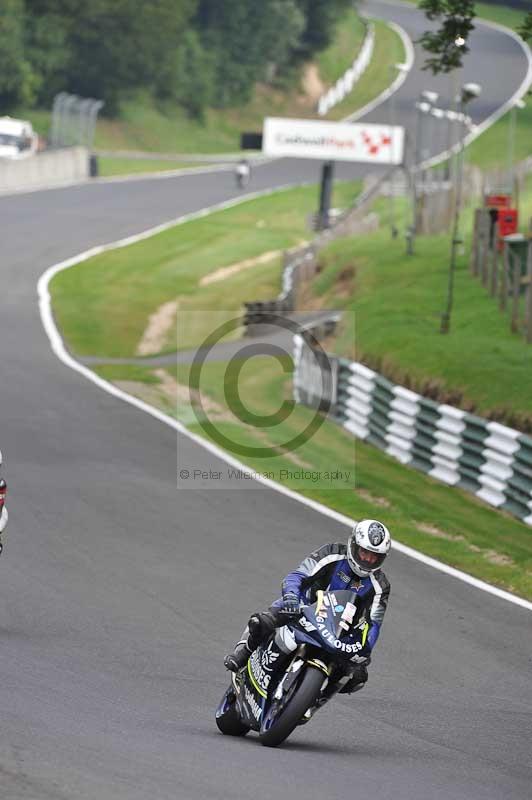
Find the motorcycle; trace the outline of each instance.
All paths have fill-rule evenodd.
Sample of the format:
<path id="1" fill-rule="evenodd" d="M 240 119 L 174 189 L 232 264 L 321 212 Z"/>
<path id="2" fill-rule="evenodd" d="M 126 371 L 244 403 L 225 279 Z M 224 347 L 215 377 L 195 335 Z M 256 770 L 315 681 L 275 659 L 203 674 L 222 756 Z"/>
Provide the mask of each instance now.
<path id="1" fill-rule="evenodd" d="M 369 627 L 365 620 L 355 622 L 356 608 L 356 591 L 340 590 L 335 592 L 318 591 L 315 604 L 305 606 L 295 615 L 291 615 L 286 625 L 277 629 L 267 641 L 252 653 L 246 665 L 237 673 L 231 673 L 231 684 L 225 692 L 216 711 L 216 725 L 224 735 L 244 736 L 251 730 L 258 732 L 260 743 L 273 748 L 286 740 L 296 727 L 309 721 L 315 712 L 343 687 L 349 679 L 357 656 L 364 648 Z"/>
<path id="2" fill-rule="evenodd" d="M 246 188 L 249 183 L 251 176 L 251 171 L 248 162 L 242 162 L 237 165 L 235 172 L 235 177 L 238 189 L 242 189 Z"/>

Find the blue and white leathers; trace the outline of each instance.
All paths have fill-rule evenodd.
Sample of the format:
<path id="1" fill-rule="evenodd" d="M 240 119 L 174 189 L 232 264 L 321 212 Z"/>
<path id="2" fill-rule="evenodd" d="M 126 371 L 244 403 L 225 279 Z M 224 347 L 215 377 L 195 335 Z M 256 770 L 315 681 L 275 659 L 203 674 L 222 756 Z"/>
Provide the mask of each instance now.
<path id="1" fill-rule="evenodd" d="M 326 544 L 312 553 L 293 571 L 286 576 L 282 583 L 283 595 L 290 592 L 298 596 L 303 605 L 315 602 L 317 590 L 332 590 L 349 589 L 357 592 L 355 623 L 364 618 L 370 626 L 366 642 L 366 651 L 368 655 L 376 644 L 382 625 L 390 592 L 390 584 L 383 571 L 378 569 L 367 577 L 359 577 L 352 570 L 347 559 L 347 546 L 341 543 Z M 273 608 L 278 608 L 283 601 L 279 600 L 273 604 Z"/>

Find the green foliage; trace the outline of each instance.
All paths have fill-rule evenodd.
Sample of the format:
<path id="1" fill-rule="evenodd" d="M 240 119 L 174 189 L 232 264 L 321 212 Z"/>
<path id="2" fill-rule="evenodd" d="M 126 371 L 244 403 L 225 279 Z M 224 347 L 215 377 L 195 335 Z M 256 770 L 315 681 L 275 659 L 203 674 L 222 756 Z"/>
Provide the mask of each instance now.
<path id="1" fill-rule="evenodd" d="M 519 30 L 520 34 L 525 41 L 532 40 L 532 11 L 529 11 L 522 25 Z"/>
<path id="2" fill-rule="evenodd" d="M 353 4 L 350 0 L 298 0 L 298 5 L 303 12 L 306 20 L 306 26 L 302 36 L 301 47 L 302 53 L 307 57 L 313 53 L 325 49 L 330 43 L 333 35 L 336 22 Z"/>
<path id="3" fill-rule="evenodd" d="M 213 95 L 212 88 L 214 72 L 214 62 L 208 51 L 203 49 L 196 31 L 190 29 L 185 32 L 182 43 L 176 52 L 174 63 L 170 64 L 171 72 L 165 75 L 162 71 L 158 83 L 158 93 L 160 97 L 176 99 L 183 108 L 194 118 L 203 121 L 205 108 L 210 104 Z"/>
<path id="4" fill-rule="evenodd" d="M 215 0 L 199 0 L 196 22 L 202 40 L 206 49 L 213 54 L 215 66 L 214 74 L 213 105 L 220 108 L 232 106 L 249 101 L 255 82 L 268 77 L 268 67 L 286 64 L 304 29 L 304 17 L 293 0 L 264 0 L 259 4 L 252 0 L 227 0 L 222 4 Z"/>
<path id="5" fill-rule="evenodd" d="M 8 107 L 17 102 L 30 103 L 34 100 L 35 82 L 35 77 L 26 53 L 24 38 L 25 12 L 23 0 L 3 0 L 0 6 L 0 101 L 2 107 Z"/>
<path id="6" fill-rule="evenodd" d="M 327 45 L 343 12 L 350 4 L 350 0 L 228 0 L 152 0 L 94 0 L 84 3 L 74 0 L 3 0 L 0 4 L 0 100 L 4 107 L 38 104 L 48 107 L 58 90 L 105 100 L 106 115 L 114 115 L 123 101 L 139 90 L 147 91 L 157 98 L 180 105 L 192 116 L 201 120 L 208 105 L 222 108 L 241 105 L 250 100 L 256 81 L 272 81 L 282 71 L 288 75 L 300 59 Z"/>
<path id="7" fill-rule="evenodd" d="M 80 95 L 98 97 L 105 100 L 108 114 L 117 110 L 120 98 L 126 90 L 144 86 L 152 86 L 158 81 L 160 73 L 167 72 L 175 61 L 175 52 L 181 40 L 192 5 L 189 0 L 176 4 L 174 0 L 152 0 L 149 4 L 136 0 L 93 0 L 79 8 L 75 17 L 70 21 L 69 40 L 71 47 L 71 58 L 68 73 L 68 89 Z"/>
<path id="8" fill-rule="evenodd" d="M 435 31 L 426 31 L 419 40 L 425 50 L 430 54 L 426 61 L 424 69 L 429 69 L 435 74 L 442 72 L 447 73 L 462 66 L 463 56 L 469 52 L 467 42 L 469 35 L 474 28 L 473 21 L 475 14 L 475 7 L 474 0 L 420 0 L 419 7 L 426 12 L 428 20 L 441 20 L 441 27 Z M 459 47 L 456 43 L 459 36 L 465 42 Z"/>

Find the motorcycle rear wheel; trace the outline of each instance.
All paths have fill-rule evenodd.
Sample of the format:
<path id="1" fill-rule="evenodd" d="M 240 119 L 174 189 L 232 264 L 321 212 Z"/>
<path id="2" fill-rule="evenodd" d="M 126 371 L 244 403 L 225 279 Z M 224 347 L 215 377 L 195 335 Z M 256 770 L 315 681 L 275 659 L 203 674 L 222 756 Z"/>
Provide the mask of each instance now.
<path id="1" fill-rule="evenodd" d="M 223 735 L 238 736 L 245 736 L 251 729 L 242 722 L 238 714 L 235 703 L 233 687 L 230 687 L 225 693 L 216 712 L 216 725 Z"/>
<path id="2" fill-rule="evenodd" d="M 324 680 L 324 674 L 318 669 L 308 665 L 299 687 L 289 701 L 286 707 L 274 721 L 269 729 L 259 733 L 260 742 L 265 746 L 275 747 L 284 742 L 300 722 L 304 714 L 315 702 L 319 697 Z"/>

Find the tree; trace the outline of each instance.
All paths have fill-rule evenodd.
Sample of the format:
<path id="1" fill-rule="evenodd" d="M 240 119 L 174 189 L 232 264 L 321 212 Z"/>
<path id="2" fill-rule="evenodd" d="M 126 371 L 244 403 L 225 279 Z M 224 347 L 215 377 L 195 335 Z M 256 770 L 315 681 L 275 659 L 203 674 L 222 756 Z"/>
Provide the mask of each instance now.
<path id="1" fill-rule="evenodd" d="M 245 103 L 250 99 L 255 83 L 265 77 L 267 66 L 272 63 L 286 63 L 289 59 L 292 49 L 299 46 L 300 36 L 304 26 L 304 18 L 296 3 L 291 0 L 263 0 L 260 4 L 253 0 L 226 0 L 222 3 L 217 0 L 200 0 L 195 21 L 204 49 L 211 53 L 214 61 L 213 105 L 223 107 Z"/>
<path id="2" fill-rule="evenodd" d="M 420 0 L 419 7 L 424 10 L 429 20 L 441 20 L 441 27 L 435 31 L 426 31 L 419 40 L 423 47 L 431 55 L 427 58 L 424 69 L 429 69 L 435 74 L 442 72 L 447 73 L 462 66 L 462 60 L 464 55 L 469 52 L 468 41 L 469 36 L 474 27 L 472 20 L 475 16 L 474 0 Z"/>
<path id="3" fill-rule="evenodd" d="M 193 117 L 203 121 L 205 108 L 210 104 L 212 98 L 214 78 L 213 60 L 208 52 L 201 45 L 197 32 L 191 28 L 185 32 L 183 43 L 176 52 L 176 57 L 172 75 L 165 76 L 161 73 L 159 83 L 159 97 L 172 97 Z"/>
<path id="4" fill-rule="evenodd" d="M 522 37 L 525 41 L 532 40 L 532 10 L 527 15 L 520 28 L 518 32 L 519 32 Z"/>
<path id="5" fill-rule="evenodd" d="M 25 9 L 23 0 L 2 0 L 0 7 L 0 101 L 3 107 L 8 109 L 18 104 L 30 104 L 34 101 L 36 78 L 27 55 L 24 38 L 25 26 Z"/>
<path id="6" fill-rule="evenodd" d="M 352 0 L 297 0 L 298 5 L 305 16 L 306 24 L 302 37 L 302 56 L 308 57 L 317 51 L 325 49 L 330 43 L 334 34 L 336 24 L 340 16 L 353 5 Z"/>
<path id="7" fill-rule="evenodd" d="M 78 4 L 78 10 L 71 18 L 69 31 L 70 59 L 67 90 L 86 96 L 92 96 L 105 100 L 107 113 L 115 112 L 125 91 L 140 87 L 150 87 L 157 83 L 160 73 L 168 70 L 168 65 L 175 62 L 175 52 L 183 38 L 191 11 L 194 7 L 193 0 L 151 0 L 149 4 L 139 0 L 91 0 L 90 3 Z"/>

